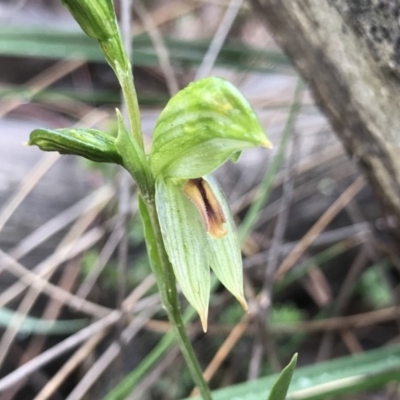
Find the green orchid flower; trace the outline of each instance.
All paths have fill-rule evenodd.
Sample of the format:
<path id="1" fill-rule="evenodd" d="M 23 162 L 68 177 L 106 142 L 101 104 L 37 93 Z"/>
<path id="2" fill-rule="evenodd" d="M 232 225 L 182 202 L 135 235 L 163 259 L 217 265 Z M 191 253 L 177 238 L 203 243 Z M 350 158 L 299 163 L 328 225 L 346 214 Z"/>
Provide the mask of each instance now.
<path id="1" fill-rule="evenodd" d="M 210 268 L 222 283 L 237 299 L 245 310 L 248 309 L 243 290 L 243 271 L 241 253 L 234 222 L 225 197 L 214 178 L 209 174 L 229 159 L 236 160 L 243 149 L 259 146 L 272 147 L 250 105 L 235 87 L 224 79 L 211 77 L 193 83 L 173 97 L 159 117 L 154 133 L 152 150 L 150 156 L 150 164 L 156 180 L 156 205 L 165 247 L 173 267 L 176 278 L 186 298 L 199 314 L 205 332 L 207 328 L 207 320 L 210 291 Z"/>

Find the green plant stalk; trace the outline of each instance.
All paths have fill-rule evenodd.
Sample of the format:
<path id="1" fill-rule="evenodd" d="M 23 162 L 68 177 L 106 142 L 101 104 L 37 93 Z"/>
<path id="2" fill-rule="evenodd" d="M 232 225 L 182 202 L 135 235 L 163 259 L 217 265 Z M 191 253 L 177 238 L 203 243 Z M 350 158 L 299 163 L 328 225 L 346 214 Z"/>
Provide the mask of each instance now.
<path id="1" fill-rule="evenodd" d="M 150 165 L 146 162 L 139 164 L 135 162 L 136 168 L 141 168 L 142 172 L 136 171 L 135 176 L 141 192 L 145 194 L 141 209 L 142 219 L 146 214 L 148 218 L 144 221 L 145 229 L 149 232 L 146 236 L 146 244 L 151 260 L 152 267 L 161 296 L 162 302 L 167 312 L 168 317 L 175 333 L 178 343 L 195 383 L 198 387 L 202 396 L 206 400 L 211 400 L 211 394 L 191 344 L 186 333 L 181 314 L 174 273 L 165 249 L 157 214 L 154 196 L 155 190 L 154 181 L 144 179 L 150 169 Z M 126 105 L 134 142 L 139 145 L 144 157 L 144 147 L 141 126 L 140 112 L 134 82 L 131 65 L 126 52 L 122 45 L 121 36 L 116 37 L 99 43 L 109 64 L 113 69 L 121 86 Z M 150 239 L 154 243 L 149 243 Z"/>
<path id="2" fill-rule="evenodd" d="M 146 237 L 146 246 L 152 247 L 149 251 L 157 252 L 152 258 L 151 263 L 160 293 L 162 302 L 166 310 L 170 322 L 176 335 L 177 341 L 193 379 L 199 390 L 204 400 L 211 400 L 211 394 L 208 385 L 204 379 L 202 371 L 189 339 L 186 333 L 180 309 L 174 273 L 167 254 L 165 250 L 157 213 L 153 196 L 146 196 L 145 206 L 146 210 L 142 207 L 142 219 L 144 212 L 148 214 L 148 221 L 144 221 L 146 229 L 151 230 Z M 116 73 L 121 85 L 123 93 L 126 103 L 132 131 L 135 139 L 143 149 L 143 141 L 140 123 L 140 115 L 136 92 L 134 87 L 133 78 L 129 62 L 127 60 L 124 70 L 121 70 L 119 65 L 116 66 Z M 150 184 L 145 181 L 141 182 L 137 182 L 139 186 L 144 193 L 154 193 L 154 187 L 145 187 Z M 154 238 L 154 245 L 148 243 L 149 237 Z M 144 168 L 150 167 L 147 164 Z"/>
<path id="3" fill-rule="evenodd" d="M 140 207 L 144 225 L 145 226 L 146 242 L 152 267 L 161 295 L 162 302 L 167 311 L 168 317 L 175 333 L 178 343 L 194 381 L 200 391 L 202 398 L 206 400 L 211 400 L 211 394 L 208 385 L 203 377 L 202 371 L 192 346 L 187 336 L 180 308 L 174 273 L 164 246 L 155 203 L 141 201 Z"/>
<path id="4" fill-rule="evenodd" d="M 144 146 L 141 127 L 140 112 L 138 104 L 137 95 L 134 85 L 133 76 L 130 65 L 128 62 L 129 67 L 129 71 L 119 72 L 117 76 L 123 92 L 127 107 L 129 120 L 134 138 L 142 149 L 144 150 Z"/>
<path id="5" fill-rule="evenodd" d="M 144 149 L 141 125 L 140 113 L 137 94 L 135 88 L 131 64 L 126 51 L 122 44 L 122 39 L 119 33 L 118 37 L 110 39 L 106 41 L 99 41 L 99 44 L 107 61 L 114 72 L 120 84 L 126 104 L 130 125 L 134 138 L 141 148 Z M 114 57 L 110 57 L 110 54 L 114 54 Z"/>

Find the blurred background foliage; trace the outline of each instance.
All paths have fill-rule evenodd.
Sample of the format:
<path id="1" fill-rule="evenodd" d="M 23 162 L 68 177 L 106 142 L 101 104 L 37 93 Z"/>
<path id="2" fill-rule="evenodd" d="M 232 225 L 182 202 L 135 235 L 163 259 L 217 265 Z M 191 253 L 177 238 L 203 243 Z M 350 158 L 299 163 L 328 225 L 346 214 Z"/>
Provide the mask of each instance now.
<path id="1" fill-rule="evenodd" d="M 148 145 L 157 116 L 171 95 L 171 78 L 182 88 L 203 73 L 225 77 L 238 86 L 253 105 L 275 146 L 274 151 L 252 150 L 236 164 L 227 164 L 216 174 L 227 193 L 239 227 L 245 270 L 245 290 L 252 312 L 246 316 L 223 287 L 217 287 L 211 301 L 209 333 L 204 334 L 192 310 L 181 299 L 191 339 L 217 399 L 266 399 L 275 374 L 298 352 L 299 358 L 289 399 L 397 399 L 400 364 L 398 305 L 400 263 L 395 225 L 383 206 L 377 203 L 305 87 L 298 90 L 298 76 L 247 2 L 218 0 L 185 1 L 157 0 L 140 3 L 133 0 L 132 42 L 134 73 L 143 117 L 142 124 Z M 102 58 L 95 42 L 84 36 L 58 0 L 4 1 L 0 1 L 0 278 L 0 390 L 2 399 L 123 399 L 177 399 L 187 397 L 193 389 L 191 379 L 173 341 L 149 269 L 137 207 L 135 184 L 125 181 L 118 168 L 50 154 L 22 146 L 33 127 L 95 126 L 111 133 L 115 131 L 114 109 L 122 102 L 116 79 Z M 121 274 L 125 251 L 128 269 Z M 173 78 L 166 73 L 165 62 L 172 68 Z M 122 314 L 114 318 L 113 310 L 122 310 Z"/>

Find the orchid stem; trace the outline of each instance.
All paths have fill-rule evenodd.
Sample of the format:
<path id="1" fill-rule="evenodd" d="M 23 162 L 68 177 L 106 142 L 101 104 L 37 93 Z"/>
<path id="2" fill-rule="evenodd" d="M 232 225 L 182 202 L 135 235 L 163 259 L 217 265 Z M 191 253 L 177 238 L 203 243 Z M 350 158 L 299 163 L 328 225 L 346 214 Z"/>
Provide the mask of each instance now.
<path id="1" fill-rule="evenodd" d="M 159 263 L 151 263 L 161 295 L 162 302 L 167 312 L 169 320 L 174 331 L 181 351 L 187 364 L 192 377 L 200 392 L 203 399 L 208 400 L 212 399 L 210 390 L 204 377 L 193 348 L 186 332 L 181 313 L 180 308 L 174 273 L 167 254 L 164 247 L 162 235 L 158 219 L 157 211 L 154 203 L 152 204 L 147 203 L 147 210 L 151 226 L 152 233 L 155 241 L 158 259 Z"/>
<path id="2" fill-rule="evenodd" d="M 211 400 L 211 394 L 208 385 L 203 376 L 201 368 L 185 329 L 180 308 L 174 272 L 165 249 L 154 200 L 154 196 L 151 198 L 147 197 L 146 202 L 142 201 L 141 213 L 144 220 L 145 229 L 148 231 L 146 237 L 146 244 L 149 253 L 154 252 L 153 256 L 150 255 L 152 269 L 156 279 L 157 285 L 161 295 L 162 302 L 167 312 L 168 318 L 175 333 L 178 344 L 190 371 L 191 375 L 201 394 L 203 400 Z M 122 90 L 125 100 L 130 123 L 134 139 L 144 151 L 143 138 L 141 128 L 140 112 L 130 63 L 127 58 L 121 69 L 116 71 Z M 137 182 L 139 187 L 146 193 L 154 193 L 156 188 L 147 186 L 154 185 L 154 181 L 150 184 L 146 181 L 141 182 Z M 146 164 L 143 168 L 150 168 Z M 153 243 L 149 243 L 150 237 Z"/>

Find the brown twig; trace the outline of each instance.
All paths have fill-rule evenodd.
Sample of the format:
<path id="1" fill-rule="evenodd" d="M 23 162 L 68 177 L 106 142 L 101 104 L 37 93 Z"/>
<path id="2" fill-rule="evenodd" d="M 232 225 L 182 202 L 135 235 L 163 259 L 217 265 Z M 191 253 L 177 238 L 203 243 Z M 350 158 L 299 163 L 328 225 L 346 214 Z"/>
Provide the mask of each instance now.
<path id="1" fill-rule="evenodd" d="M 37 285 L 32 285 L 23 299 L 12 322 L 3 335 L 0 342 L 0 369 L 7 355 L 12 342 L 16 336 L 20 327 L 24 320 L 24 319 L 34 305 L 42 290 L 42 288 L 56 271 L 56 268 L 53 268 L 44 275 L 45 280 Z M 82 215 L 70 229 L 58 246 L 54 254 L 61 252 L 61 258 L 66 253 L 74 252 L 74 246 L 80 237 L 93 222 L 104 205 L 104 204 L 100 207 Z"/>
<path id="2" fill-rule="evenodd" d="M 163 72 L 170 96 L 172 96 L 179 91 L 179 87 L 178 82 L 171 64 L 167 47 L 165 45 L 161 34 L 151 15 L 146 9 L 143 3 L 139 0 L 135 0 L 133 3 L 133 8 L 141 20 L 152 42 L 158 58 L 161 70 Z"/>
<path id="3" fill-rule="evenodd" d="M 74 353 L 55 375 L 54 375 L 38 394 L 35 396 L 34 400 L 47 400 L 59 387 L 72 372 L 77 368 L 79 364 L 83 362 L 94 349 L 104 336 L 106 331 L 101 331 L 92 337 Z"/>
<path id="4" fill-rule="evenodd" d="M 309 246 L 333 219 L 357 194 L 365 185 L 364 177 L 358 177 L 340 196 L 324 213 L 303 237 L 296 246 L 280 265 L 274 276 L 274 280 L 280 280 L 294 265 Z"/>
<path id="5" fill-rule="evenodd" d="M 49 349 L 42 353 L 31 361 L 29 361 L 0 380 L 0 392 L 12 386 L 29 376 L 35 371 L 74 348 L 94 335 L 107 329 L 118 322 L 121 316 L 120 312 L 115 310 L 105 317 L 76 333 Z"/>
<path id="6" fill-rule="evenodd" d="M 245 314 L 237 325 L 231 330 L 228 336 L 224 342 L 220 347 L 210 363 L 205 370 L 203 375 L 206 381 L 209 382 L 223 362 L 229 354 L 234 346 L 243 335 L 247 329 L 252 317 L 250 314 Z M 192 391 L 190 396 L 195 396 L 199 394 L 198 389 L 196 388 Z"/>
<path id="7" fill-rule="evenodd" d="M 26 92 L 31 94 L 31 96 L 35 95 L 78 68 L 85 64 L 86 60 L 69 60 L 67 61 L 63 60 L 54 64 L 24 84 Z M 8 102 L 4 102 L 0 107 L 0 118 L 5 116 L 5 115 L 26 102 L 26 96 L 23 100 L 16 99 Z"/>
<path id="8" fill-rule="evenodd" d="M 124 330 L 120 336 L 120 340 L 112 342 L 95 363 L 91 367 L 65 400 L 81 400 L 109 366 L 120 355 L 122 346 L 121 343 L 128 344 L 143 327 L 149 319 L 160 307 L 156 306 L 148 309 L 140 315 L 135 318 Z"/>
<path id="9" fill-rule="evenodd" d="M 224 42 L 241 7 L 243 3 L 243 0 L 231 0 L 222 20 L 212 40 L 209 48 L 203 59 L 202 63 L 198 69 L 196 74 L 195 79 L 196 80 L 203 78 L 209 75 L 213 67 Z"/>
<path id="10" fill-rule="evenodd" d="M 74 308 L 79 308 L 87 314 L 99 317 L 107 315 L 112 311 L 111 309 L 101 306 L 78 297 L 45 280 L 41 276 L 30 271 L 11 258 L 0 249 L 0 259 L 2 263 L 7 266 L 8 270 L 13 274 L 17 276 L 23 281 L 22 290 L 28 285 L 40 288 L 44 293 L 57 299 Z M 96 234 L 92 236 L 91 241 L 85 244 L 84 248 L 90 247 L 101 238 L 102 234 L 101 229 L 98 233 L 91 231 Z M 76 253 L 68 255 L 63 261 L 70 259 L 81 253 L 83 251 L 82 248 L 76 249 Z M 0 303 L 2 307 L 15 296 L 4 298 L 0 295 L 1 300 Z"/>
<path id="11" fill-rule="evenodd" d="M 79 275 L 81 259 L 75 259 L 68 263 L 59 281 L 59 286 L 67 291 L 71 291 Z M 40 353 L 44 347 L 46 340 L 46 336 L 38 336 L 33 338 L 29 344 L 28 348 L 24 352 L 19 361 L 19 366 L 32 359 Z M 63 308 L 63 303 L 55 299 L 51 298 L 46 306 L 42 316 L 43 319 L 53 320 L 57 319 Z M 25 383 L 25 381 L 21 381 L 20 383 L 2 394 L 5 400 L 11 400 L 19 390 Z"/>
<path id="12" fill-rule="evenodd" d="M 291 335 L 295 333 L 311 333 L 340 330 L 345 329 L 352 329 L 370 326 L 394 320 L 400 316 L 400 306 L 393 306 L 387 308 L 349 316 L 329 318 L 325 319 L 295 323 L 275 324 L 271 326 L 271 333 L 275 335 Z M 168 332 L 171 328 L 168 322 L 151 320 L 145 325 L 145 329 L 156 332 L 163 333 Z M 234 326 L 218 326 L 214 324 L 209 326 L 208 334 L 215 335 L 225 335 L 231 332 Z M 190 333 L 195 333 L 200 329 L 195 325 L 189 325 L 187 328 Z M 250 327 L 245 333 L 247 335 L 254 335 L 255 329 Z"/>

